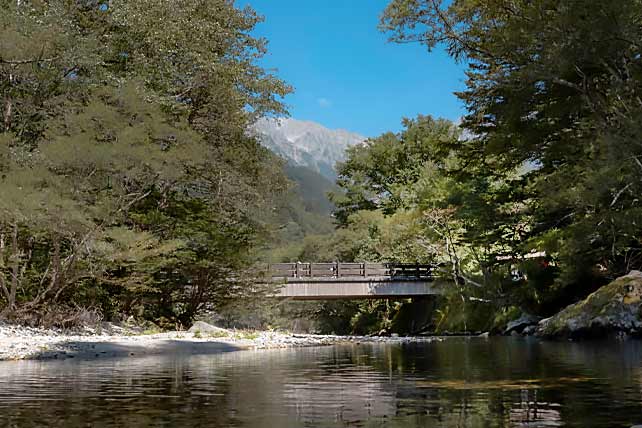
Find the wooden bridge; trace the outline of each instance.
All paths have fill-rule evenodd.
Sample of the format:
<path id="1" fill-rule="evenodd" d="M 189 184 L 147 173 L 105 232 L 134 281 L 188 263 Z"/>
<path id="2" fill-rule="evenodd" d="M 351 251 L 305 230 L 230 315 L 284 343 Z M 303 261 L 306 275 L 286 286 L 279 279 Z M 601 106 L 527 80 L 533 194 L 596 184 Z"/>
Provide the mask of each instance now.
<path id="1" fill-rule="evenodd" d="M 268 270 L 271 281 L 282 285 L 277 296 L 301 300 L 376 298 L 400 298 L 441 294 L 435 283 L 434 266 L 422 264 L 369 263 L 282 263 L 269 265 Z"/>

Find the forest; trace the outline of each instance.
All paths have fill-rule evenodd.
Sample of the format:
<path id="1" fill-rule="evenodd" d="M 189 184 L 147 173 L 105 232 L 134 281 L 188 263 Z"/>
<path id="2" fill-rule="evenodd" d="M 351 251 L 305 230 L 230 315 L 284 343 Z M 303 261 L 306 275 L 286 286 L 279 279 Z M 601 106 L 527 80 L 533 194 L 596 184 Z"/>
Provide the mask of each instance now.
<path id="1" fill-rule="evenodd" d="M 353 261 L 434 263 L 450 285 L 448 294 L 430 302 L 388 301 L 296 303 L 278 302 L 258 316 L 258 323 L 286 326 L 292 318 L 313 318 L 320 332 L 350 333 L 492 330 L 523 311 L 545 318 L 632 270 L 642 270 L 642 36 L 642 3 L 637 0 L 622 2 L 552 1 L 392 0 L 382 14 L 379 28 L 394 43 L 420 43 L 429 51 L 441 47 L 467 68 L 465 90 L 457 94 L 468 110 L 460 123 L 421 114 L 403 120 L 403 132 L 385 133 L 349 150 L 347 160 L 339 166 L 332 218 L 308 215 L 286 175 L 286 164 L 246 131 L 259 118 L 288 114 L 282 98 L 294 89 L 260 64 L 269 42 L 252 34 L 261 17 L 250 8 L 237 8 L 233 1 L 78 0 L 2 1 L 0 24 L 0 317 L 35 325 L 65 325 L 133 317 L 167 329 L 188 326 L 200 315 L 266 300 L 268 290 L 253 283 L 257 261 Z M 298 222 L 306 235 L 295 246 L 287 245 L 280 226 L 286 219 Z M 421 313 L 421 327 L 409 329 L 407 321 Z"/>
<path id="2" fill-rule="evenodd" d="M 466 89 L 458 94 L 469 112 L 458 124 L 424 115 L 404 120 L 402 133 L 386 133 L 348 151 L 348 160 L 339 167 L 339 191 L 332 195 L 338 229 L 332 236 L 309 237 L 295 259 L 409 262 L 436 263 L 442 276 L 453 280 L 449 294 L 437 302 L 424 303 L 424 311 L 435 311 L 424 323 L 428 331 L 494 331 L 522 312 L 547 318 L 619 277 L 642 267 L 641 223 L 642 157 L 641 131 L 642 115 L 642 25 L 642 5 L 639 1 L 602 3 L 579 1 L 490 2 L 460 1 L 454 2 L 395 0 L 385 10 L 379 27 L 396 43 L 423 43 L 428 51 L 443 45 L 454 59 L 467 64 Z M 337 328 L 338 318 L 342 329 L 364 332 L 393 328 L 408 333 L 407 316 L 415 310 L 408 302 L 369 302 L 342 304 L 325 302 L 315 312 L 330 331 Z"/>
<path id="3" fill-rule="evenodd" d="M 265 51 L 266 41 L 249 35 L 260 18 L 250 9 L 239 10 L 227 0 L 171 2 L 145 1 L 53 1 L 3 1 L 0 19 L 0 85 L 3 121 L 0 125 L 0 306 L 4 317 L 31 323 L 56 325 L 126 316 L 156 321 L 161 326 L 189 325 L 197 314 L 254 292 L 243 272 L 251 265 L 252 249 L 267 237 L 271 208 L 287 189 L 287 181 L 277 158 L 246 134 L 247 125 L 264 114 L 281 114 L 286 111 L 278 99 L 292 90 L 288 85 L 256 64 Z"/>

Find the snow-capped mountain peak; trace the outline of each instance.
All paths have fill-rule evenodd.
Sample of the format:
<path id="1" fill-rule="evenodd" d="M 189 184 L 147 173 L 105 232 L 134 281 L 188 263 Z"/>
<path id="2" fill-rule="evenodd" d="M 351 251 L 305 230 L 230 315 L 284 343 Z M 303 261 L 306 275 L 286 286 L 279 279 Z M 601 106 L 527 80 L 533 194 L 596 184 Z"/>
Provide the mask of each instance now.
<path id="1" fill-rule="evenodd" d="M 253 128 L 262 144 L 295 165 L 309 167 L 333 181 L 336 177 L 335 163 L 345 160 L 345 152 L 348 147 L 365 142 L 366 138 L 358 134 L 341 129 L 337 130 L 328 129 L 317 123 L 309 121 L 301 121 L 293 119 L 279 119 L 265 118 L 258 121 Z"/>

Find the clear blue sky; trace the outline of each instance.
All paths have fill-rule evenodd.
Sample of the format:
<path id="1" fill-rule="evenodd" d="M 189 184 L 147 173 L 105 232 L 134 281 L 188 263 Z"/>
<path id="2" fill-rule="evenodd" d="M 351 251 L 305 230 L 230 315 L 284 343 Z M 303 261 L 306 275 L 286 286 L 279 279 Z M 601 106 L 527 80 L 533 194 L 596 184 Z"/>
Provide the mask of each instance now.
<path id="1" fill-rule="evenodd" d="M 462 104 L 452 93 L 464 87 L 464 65 L 456 64 L 442 51 L 427 52 L 425 47 L 417 45 L 400 45 L 387 42 L 387 36 L 377 30 L 378 19 L 387 4 L 388 0 L 238 0 L 237 6 L 250 5 L 265 17 L 265 22 L 258 25 L 255 34 L 269 39 L 269 52 L 262 64 L 267 68 L 278 69 L 277 75 L 295 87 L 295 93 L 285 99 L 293 118 L 316 121 L 330 128 L 343 128 L 369 136 L 375 136 L 389 130 L 399 131 L 401 118 L 425 114 L 457 120 L 465 112 Z"/>

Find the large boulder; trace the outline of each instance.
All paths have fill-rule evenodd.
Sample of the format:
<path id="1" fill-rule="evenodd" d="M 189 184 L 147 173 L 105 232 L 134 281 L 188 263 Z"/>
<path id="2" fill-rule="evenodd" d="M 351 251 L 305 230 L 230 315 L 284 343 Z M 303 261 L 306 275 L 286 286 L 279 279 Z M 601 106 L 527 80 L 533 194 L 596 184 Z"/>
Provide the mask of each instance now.
<path id="1" fill-rule="evenodd" d="M 196 321 L 188 331 L 188 332 L 196 334 L 209 335 L 226 335 L 230 333 L 228 330 L 214 326 L 203 321 Z"/>
<path id="2" fill-rule="evenodd" d="M 567 307 L 552 317 L 541 321 L 536 332 L 538 336 L 549 338 L 567 338 L 576 339 L 626 335 L 635 337 L 642 335 L 642 271 L 632 271 L 627 275 L 619 278 L 607 285 L 602 287 L 583 300 Z"/>

